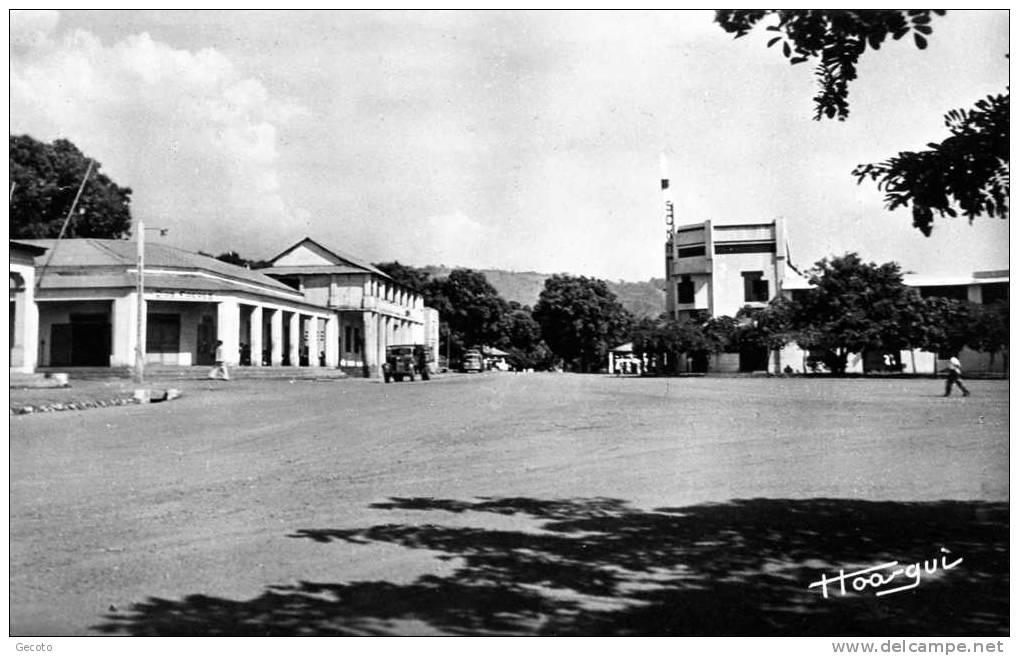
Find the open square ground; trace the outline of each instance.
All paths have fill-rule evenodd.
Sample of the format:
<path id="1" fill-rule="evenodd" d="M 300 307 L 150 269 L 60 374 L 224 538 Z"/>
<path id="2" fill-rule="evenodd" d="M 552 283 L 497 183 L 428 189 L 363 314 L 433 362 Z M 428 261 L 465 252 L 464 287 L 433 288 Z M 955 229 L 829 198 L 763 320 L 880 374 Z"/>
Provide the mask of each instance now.
<path id="1" fill-rule="evenodd" d="M 941 398 L 942 382 L 931 379 L 645 378 L 543 374 L 488 374 L 391 385 L 366 380 L 196 382 L 175 402 L 10 418 L 11 626 L 12 635 L 590 634 L 607 635 L 1006 635 L 1008 631 L 1008 381 L 967 381 L 974 396 Z M 879 597 L 870 589 L 826 598 L 808 585 L 822 576 L 897 560 L 904 564 L 936 558 L 939 565 L 912 589 Z"/>

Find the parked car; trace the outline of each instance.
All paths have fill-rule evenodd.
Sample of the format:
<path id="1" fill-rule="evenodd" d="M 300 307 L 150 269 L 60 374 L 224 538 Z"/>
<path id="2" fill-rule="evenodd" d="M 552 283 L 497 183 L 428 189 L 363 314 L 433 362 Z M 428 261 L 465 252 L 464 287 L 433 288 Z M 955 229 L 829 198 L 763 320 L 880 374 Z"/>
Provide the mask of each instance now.
<path id="1" fill-rule="evenodd" d="M 461 365 L 463 372 L 471 373 L 472 372 L 482 372 L 484 369 L 484 361 L 481 351 L 476 349 L 469 349 L 464 352 Z"/>
<path id="2" fill-rule="evenodd" d="M 391 345 L 386 348 L 386 359 L 382 367 L 385 384 L 394 381 L 402 381 L 406 379 L 413 382 L 416 375 L 420 375 L 422 380 L 426 381 L 430 379 L 429 367 L 430 357 L 430 348 L 424 345 L 416 344 L 408 345 Z"/>

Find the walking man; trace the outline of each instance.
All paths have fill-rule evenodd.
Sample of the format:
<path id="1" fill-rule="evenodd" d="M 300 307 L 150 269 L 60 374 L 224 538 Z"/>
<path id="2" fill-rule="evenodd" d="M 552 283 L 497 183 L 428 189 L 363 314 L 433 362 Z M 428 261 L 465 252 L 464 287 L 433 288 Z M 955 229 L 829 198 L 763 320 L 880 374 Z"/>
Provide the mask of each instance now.
<path id="1" fill-rule="evenodd" d="M 957 357 L 950 358 L 948 368 L 944 370 L 947 374 L 947 377 L 944 396 L 950 396 L 953 385 L 957 385 L 965 397 L 971 394 L 962 383 L 961 378 L 962 373 L 961 364 Z"/>
<path id="2" fill-rule="evenodd" d="M 225 362 L 223 345 L 222 341 L 217 341 L 215 347 L 215 352 L 214 356 L 215 366 L 209 373 L 209 379 L 215 379 L 230 380 L 229 374 Z"/>

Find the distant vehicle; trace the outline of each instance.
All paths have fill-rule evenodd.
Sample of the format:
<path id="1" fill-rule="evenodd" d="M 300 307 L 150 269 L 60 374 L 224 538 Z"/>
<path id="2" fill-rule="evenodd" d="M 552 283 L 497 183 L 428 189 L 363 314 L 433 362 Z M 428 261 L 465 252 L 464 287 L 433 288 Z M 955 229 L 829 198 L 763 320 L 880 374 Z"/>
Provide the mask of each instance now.
<path id="1" fill-rule="evenodd" d="M 467 373 L 476 372 L 482 372 L 484 369 L 484 363 L 481 351 L 476 349 L 469 349 L 464 352 L 461 365 L 462 371 Z"/>
<path id="2" fill-rule="evenodd" d="M 386 359 L 382 367 L 385 384 L 394 381 L 402 381 L 406 379 L 413 382 L 416 375 L 420 375 L 422 380 L 426 381 L 430 379 L 429 364 L 431 360 L 431 350 L 428 346 L 417 344 L 408 345 L 391 345 L 386 348 Z"/>

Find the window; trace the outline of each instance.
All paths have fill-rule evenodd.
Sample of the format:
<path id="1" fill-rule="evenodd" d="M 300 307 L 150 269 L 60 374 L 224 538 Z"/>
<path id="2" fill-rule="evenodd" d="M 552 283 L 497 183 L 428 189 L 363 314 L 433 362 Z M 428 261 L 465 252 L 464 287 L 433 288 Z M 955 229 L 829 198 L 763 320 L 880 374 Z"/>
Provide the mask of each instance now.
<path id="1" fill-rule="evenodd" d="M 690 304 L 694 303 L 694 285 L 689 275 L 683 275 L 680 281 L 677 285 L 677 304 Z"/>
<path id="2" fill-rule="evenodd" d="M 745 302 L 757 302 L 766 303 L 769 299 L 769 288 L 768 281 L 763 278 L 763 272 L 743 272 L 742 275 L 744 279 Z"/>
<path id="3" fill-rule="evenodd" d="M 678 248 L 677 255 L 680 258 L 687 258 L 704 256 L 706 252 L 704 243 L 699 245 L 687 246 Z"/>

